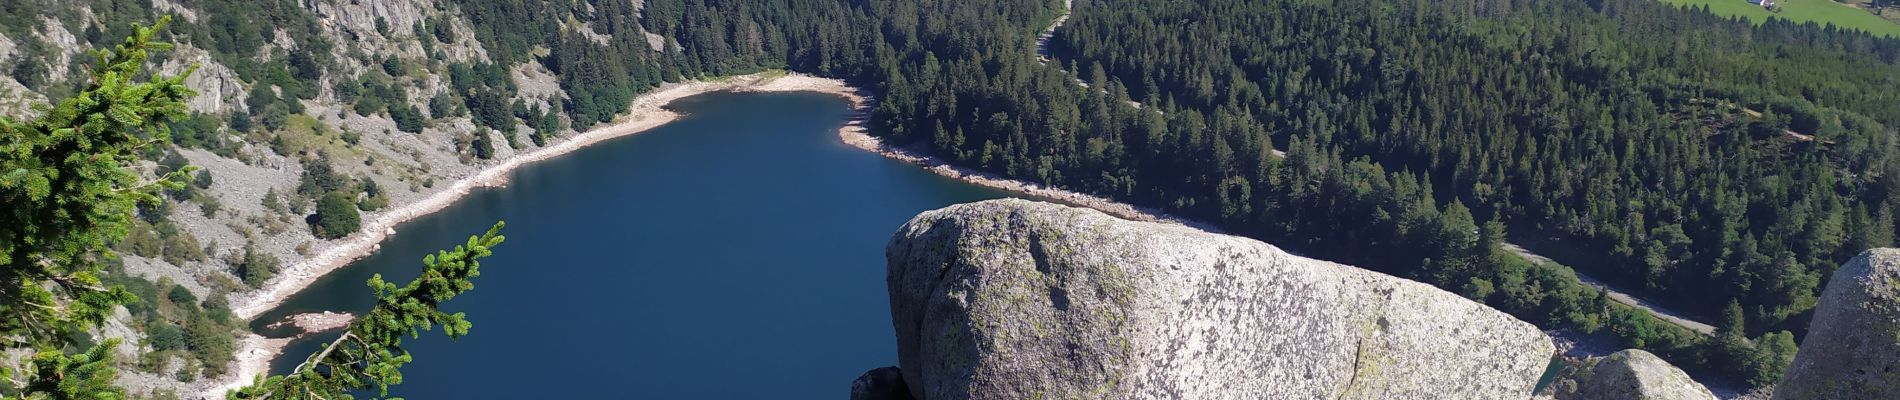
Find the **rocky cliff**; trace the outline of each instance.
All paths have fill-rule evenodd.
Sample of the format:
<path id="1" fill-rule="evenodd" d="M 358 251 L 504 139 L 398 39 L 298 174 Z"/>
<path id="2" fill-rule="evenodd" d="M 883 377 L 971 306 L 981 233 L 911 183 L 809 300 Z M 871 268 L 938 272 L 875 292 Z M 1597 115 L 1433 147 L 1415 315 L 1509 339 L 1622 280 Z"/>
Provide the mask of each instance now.
<path id="1" fill-rule="evenodd" d="M 1553 386 L 1564 386 L 1555 394 L 1557 399 L 1571 400 L 1712 400 L 1716 398 L 1710 390 L 1695 381 L 1683 371 L 1649 352 L 1637 349 L 1630 349 L 1617 352 L 1605 357 L 1588 360 L 1574 376 L 1565 377 Z"/>
<path id="2" fill-rule="evenodd" d="M 1775 399 L 1885 399 L 1900 398 L 1900 249 L 1875 249 L 1866 251 L 1835 272 L 1815 309 L 1809 330 L 1789 370 L 1776 389 Z"/>
<path id="3" fill-rule="evenodd" d="M 1551 340 L 1531 325 L 1434 287 L 1338 264 L 1298 257 L 1261 242 L 1169 225 L 1123 221 L 1092 210 L 1018 200 L 994 200 L 924 212 L 902 227 L 888 247 L 890 295 L 903 379 L 914 396 L 922 399 L 1149 398 L 1445 398 L 1476 399 L 1528 397 L 1554 351 Z"/>

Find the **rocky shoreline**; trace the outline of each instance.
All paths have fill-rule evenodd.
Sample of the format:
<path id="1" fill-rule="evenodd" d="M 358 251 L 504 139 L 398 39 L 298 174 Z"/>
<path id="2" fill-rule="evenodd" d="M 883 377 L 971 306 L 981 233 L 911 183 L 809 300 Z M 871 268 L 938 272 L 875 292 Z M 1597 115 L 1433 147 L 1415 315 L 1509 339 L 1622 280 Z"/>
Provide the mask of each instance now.
<path id="1" fill-rule="evenodd" d="M 566 154 L 602 141 L 642 133 L 671 122 L 683 116 L 664 107 L 676 100 L 696 95 L 721 91 L 762 92 L 812 91 L 841 94 L 842 82 L 799 74 L 766 72 L 711 80 L 668 84 L 635 99 L 622 120 L 613 125 L 578 134 L 544 147 L 521 153 L 456 179 L 453 183 L 417 201 L 365 216 L 361 231 L 342 239 L 329 242 L 311 257 L 283 268 L 276 277 L 257 289 L 233 295 L 231 301 L 234 314 L 248 321 L 276 307 L 320 278 L 378 250 L 381 243 L 402 223 L 445 209 L 476 189 L 506 185 L 508 174 L 520 167 Z M 294 338 L 267 338 L 252 333 L 240 337 L 234 369 L 222 376 L 200 380 L 189 385 L 187 392 L 204 399 L 223 398 L 224 392 L 248 384 L 253 377 L 268 372 L 269 365 Z M 334 328 L 347 327 L 347 319 Z"/>
<path id="2" fill-rule="evenodd" d="M 664 107 L 672 102 L 685 97 L 720 91 L 749 92 L 814 92 L 839 96 L 847 99 L 860 116 L 867 115 L 874 98 L 841 80 L 794 73 L 770 72 L 703 81 L 669 84 L 636 99 L 621 123 L 572 136 L 562 141 L 509 158 L 457 179 L 445 188 L 414 202 L 366 217 L 362 231 L 331 243 L 313 256 L 284 268 L 279 275 L 258 289 L 232 296 L 234 314 L 248 320 L 276 307 L 323 276 L 378 250 L 381 243 L 402 223 L 446 208 L 478 188 L 504 186 L 509 173 L 522 166 L 557 157 L 606 140 L 641 133 L 676 120 L 683 116 Z M 1005 177 L 952 165 L 921 150 L 887 145 L 869 134 L 862 118 L 854 118 L 838 130 L 842 143 L 924 168 L 936 174 L 982 186 L 1094 209 L 1125 219 L 1184 225 L 1211 232 L 1219 232 L 1211 226 L 1166 215 L 1158 211 L 1086 194 Z M 221 398 L 224 392 L 247 384 L 252 377 L 268 372 L 269 365 L 294 338 L 268 338 L 249 333 L 240 339 L 234 368 L 226 375 L 193 383 L 188 392 L 199 398 Z"/>
<path id="3" fill-rule="evenodd" d="M 1022 194 L 1040 199 L 1093 209 L 1124 219 L 1147 222 L 1160 222 L 1191 227 L 1209 232 L 1220 233 L 1219 229 L 1209 224 L 1173 216 L 1152 208 L 1138 206 L 1102 197 L 1022 180 L 1014 179 L 955 165 L 929 154 L 922 149 L 890 145 L 869 134 L 863 116 L 868 115 L 875 98 L 840 80 L 804 76 L 796 81 L 797 88 L 792 90 L 810 91 L 838 95 L 848 99 L 859 117 L 847 122 L 838 132 L 840 139 L 848 145 L 921 167 L 938 175 L 985 187 Z"/>
<path id="4" fill-rule="evenodd" d="M 266 327 L 274 330 L 286 327 L 292 327 L 298 329 L 301 334 L 315 333 L 345 328 L 354 320 L 354 314 L 325 311 L 324 312 L 299 314 L 286 317 L 279 321 L 271 324 Z"/>
<path id="5" fill-rule="evenodd" d="M 566 154 L 605 140 L 641 133 L 677 119 L 680 115 L 663 107 L 674 100 L 694 95 L 760 83 L 773 78 L 761 73 L 712 82 L 704 81 L 670 84 L 636 99 L 622 123 L 576 135 L 554 144 L 527 152 L 486 167 L 470 175 L 459 178 L 445 188 L 415 202 L 397 207 L 367 218 L 360 231 L 345 238 L 331 243 L 311 257 L 283 269 L 280 274 L 259 289 L 232 296 L 232 310 L 239 318 L 250 319 L 277 306 L 285 299 L 301 290 L 319 278 L 377 250 L 381 241 L 394 232 L 397 225 L 448 207 L 475 189 L 505 185 L 508 174 L 519 167 Z"/>

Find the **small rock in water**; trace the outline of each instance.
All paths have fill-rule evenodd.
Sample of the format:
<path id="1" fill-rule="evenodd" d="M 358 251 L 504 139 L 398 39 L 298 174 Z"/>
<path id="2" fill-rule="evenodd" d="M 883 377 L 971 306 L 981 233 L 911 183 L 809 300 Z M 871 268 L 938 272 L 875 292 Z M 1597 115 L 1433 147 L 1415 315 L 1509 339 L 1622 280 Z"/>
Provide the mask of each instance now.
<path id="1" fill-rule="evenodd" d="M 349 326 L 355 317 L 351 314 L 326 311 L 319 313 L 310 313 L 291 315 L 266 327 L 273 329 L 277 329 L 288 326 L 301 330 L 303 334 L 307 334 L 345 328 Z"/>

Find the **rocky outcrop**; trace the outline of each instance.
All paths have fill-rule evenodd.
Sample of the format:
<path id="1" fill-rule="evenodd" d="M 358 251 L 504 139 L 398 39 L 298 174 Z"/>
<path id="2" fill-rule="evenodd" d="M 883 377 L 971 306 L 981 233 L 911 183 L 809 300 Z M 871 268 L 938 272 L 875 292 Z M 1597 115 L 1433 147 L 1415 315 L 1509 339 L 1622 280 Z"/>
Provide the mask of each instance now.
<path id="1" fill-rule="evenodd" d="M 10 60 L 16 50 L 18 45 L 10 38 L 3 33 L 0 33 L 0 60 Z"/>
<path id="2" fill-rule="evenodd" d="M 1405 398 L 1518 399 L 1528 397 L 1555 350 L 1550 339 L 1531 325 L 1434 287 L 1333 263 L 1297 257 L 1261 242 L 1170 225 L 1119 220 L 1096 211 L 1020 200 L 993 200 L 925 212 L 901 227 L 887 250 L 893 319 L 903 376 L 916 398 L 931 400 L 1065 398 L 1153 399 L 1290 398 Z"/>
<path id="3" fill-rule="evenodd" d="M 10 77 L 0 76 L 0 116 L 20 118 L 28 118 L 37 114 L 32 106 L 47 103 L 47 99 L 42 95 L 26 87 Z"/>
<path id="4" fill-rule="evenodd" d="M 1637 349 L 1621 350 L 1601 359 L 1590 360 L 1592 364 L 1577 377 L 1579 382 L 1575 392 L 1561 394 L 1556 398 L 1565 399 L 1614 400 L 1711 400 L 1716 399 L 1711 391 L 1691 378 L 1686 373 L 1649 352 Z"/>
<path id="5" fill-rule="evenodd" d="M 228 67 L 217 62 L 207 51 L 188 45 L 180 45 L 159 68 L 159 73 L 167 75 L 179 75 L 192 68 L 197 69 L 185 79 L 186 85 L 199 93 L 186 101 L 190 111 L 202 113 L 219 113 L 233 111 L 246 111 L 245 99 L 247 95 L 242 81 L 236 73 Z"/>
<path id="6" fill-rule="evenodd" d="M 331 24 L 331 29 L 338 29 L 355 35 L 386 34 L 381 31 L 406 32 L 429 16 L 429 11 L 437 6 L 430 1 L 424 0 L 385 0 L 372 2 L 356 1 L 344 1 L 310 2 L 308 6 L 327 24 Z"/>
<path id="7" fill-rule="evenodd" d="M 278 329 L 289 327 L 299 329 L 300 335 L 346 328 L 354 321 L 354 315 L 349 313 L 342 313 L 327 311 L 316 313 L 306 313 L 287 316 L 277 322 L 267 325 L 268 329 Z"/>
<path id="8" fill-rule="evenodd" d="M 169 15 L 174 15 L 186 22 L 193 23 L 198 23 L 200 15 L 197 11 L 185 6 L 178 4 L 176 0 L 152 0 L 151 3 L 154 10 Z"/>
<path id="9" fill-rule="evenodd" d="M 852 383 L 849 398 L 851 400 L 914 400 L 898 368 L 887 366 L 871 370 L 862 375 Z"/>
<path id="10" fill-rule="evenodd" d="M 68 65 L 72 65 L 73 57 L 82 55 L 86 48 L 80 41 L 61 21 L 50 16 L 40 16 L 40 28 L 35 33 L 47 48 L 52 50 L 49 58 L 42 61 L 47 63 L 47 82 L 58 82 L 66 80 L 69 72 Z M 90 15 L 89 9 L 85 14 Z"/>
<path id="11" fill-rule="evenodd" d="M 1864 252 L 1835 272 L 1816 307 L 1806 336 L 1790 368 L 1776 389 L 1776 399 L 1877 399 L 1900 398 L 1900 249 L 1875 249 Z"/>

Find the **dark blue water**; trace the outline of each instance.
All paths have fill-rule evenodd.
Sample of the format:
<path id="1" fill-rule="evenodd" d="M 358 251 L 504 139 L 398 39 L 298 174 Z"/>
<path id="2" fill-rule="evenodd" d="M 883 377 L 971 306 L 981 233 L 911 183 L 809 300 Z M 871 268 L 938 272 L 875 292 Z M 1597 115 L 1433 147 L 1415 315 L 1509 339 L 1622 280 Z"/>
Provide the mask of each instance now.
<path id="1" fill-rule="evenodd" d="M 475 328 L 458 343 L 432 331 L 410 344 L 416 359 L 389 395 L 421 399 L 596 398 L 836 399 L 846 396 L 850 381 L 865 370 L 896 363 L 886 290 L 883 247 L 895 228 L 918 212 L 956 203 L 1003 197 L 1004 193 L 957 182 L 841 144 L 834 134 L 850 113 L 843 99 L 814 93 L 750 94 L 716 93 L 684 99 L 673 105 L 690 116 L 643 134 L 613 140 L 516 171 L 507 187 L 478 191 L 446 210 L 401 226 L 379 252 L 333 274 L 258 320 L 271 322 L 286 314 L 327 310 L 361 311 L 372 305 L 364 281 L 374 272 L 401 283 L 416 276 L 423 255 L 454 245 L 504 219 L 507 240 L 483 265 L 475 290 L 447 304 L 445 309 L 468 312 Z M 293 345 L 275 367 L 281 372 L 313 352 L 320 340 Z"/>

